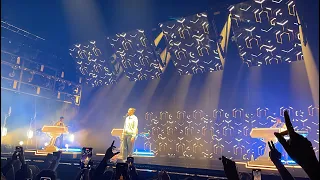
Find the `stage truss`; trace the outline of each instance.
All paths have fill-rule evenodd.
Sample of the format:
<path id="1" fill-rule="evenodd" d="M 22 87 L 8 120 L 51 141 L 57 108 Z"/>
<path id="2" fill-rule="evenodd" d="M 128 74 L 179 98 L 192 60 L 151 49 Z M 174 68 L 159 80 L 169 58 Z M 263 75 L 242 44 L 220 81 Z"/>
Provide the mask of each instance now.
<path id="1" fill-rule="evenodd" d="M 18 56 L 9 52 L 1 50 L 1 89 L 8 90 L 15 92 L 22 93 L 43 98 L 52 99 L 66 103 L 73 104 L 79 106 L 81 98 L 81 85 L 64 79 L 64 72 L 39 63 L 35 62 L 23 57 Z"/>

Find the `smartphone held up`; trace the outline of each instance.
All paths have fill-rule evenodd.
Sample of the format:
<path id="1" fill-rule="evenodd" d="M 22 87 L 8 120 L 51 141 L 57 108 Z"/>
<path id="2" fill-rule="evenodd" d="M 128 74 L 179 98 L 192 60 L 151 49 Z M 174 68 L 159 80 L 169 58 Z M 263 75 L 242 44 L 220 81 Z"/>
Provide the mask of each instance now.
<path id="1" fill-rule="evenodd" d="M 93 148 L 89 147 L 83 147 L 82 149 L 82 153 L 80 161 L 80 168 L 83 169 L 90 169 L 92 165 L 92 152 Z"/>

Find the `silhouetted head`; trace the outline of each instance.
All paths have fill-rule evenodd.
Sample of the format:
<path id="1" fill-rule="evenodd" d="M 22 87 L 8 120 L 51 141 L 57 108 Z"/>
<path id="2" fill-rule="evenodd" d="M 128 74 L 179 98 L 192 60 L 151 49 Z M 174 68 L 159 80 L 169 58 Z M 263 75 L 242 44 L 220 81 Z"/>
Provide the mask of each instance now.
<path id="1" fill-rule="evenodd" d="M 27 169 L 27 173 L 26 175 L 22 169 L 18 170 L 15 174 L 15 179 L 32 179 L 33 177 L 32 172 L 30 168 Z"/>
<path id="2" fill-rule="evenodd" d="M 159 171 L 158 177 L 159 179 L 164 180 L 170 180 L 171 179 L 167 172 L 165 171 L 161 171 L 160 173 Z"/>

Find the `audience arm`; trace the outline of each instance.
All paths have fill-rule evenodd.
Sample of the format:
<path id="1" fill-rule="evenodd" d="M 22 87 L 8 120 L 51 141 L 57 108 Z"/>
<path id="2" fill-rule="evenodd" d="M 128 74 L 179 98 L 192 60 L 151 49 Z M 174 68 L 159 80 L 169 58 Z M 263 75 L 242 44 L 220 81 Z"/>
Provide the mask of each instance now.
<path id="1" fill-rule="evenodd" d="M 107 165 L 107 161 L 110 159 L 106 159 L 106 158 L 105 156 L 99 164 L 94 173 L 94 178 L 92 179 L 97 179 L 102 176 L 104 172 Z"/>
<path id="2" fill-rule="evenodd" d="M 48 169 L 53 170 L 51 171 L 56 171 L 57 168 L 60 162 L 62 152 L 60 151 L 58 151 L 57 154 L 57 156 L 55 160 L 52 160 L 52 161 Z"/>
<path id="3" fill-rule="evenodd" d="M 5 165 L 5 166 L 1 168 L 1 173 L 2 171 L 3 175 L 5 175 L 11 170 L 13 170 L 14 172 L 13 165 L 13 161 L 15 160 L 9 159 Z"/>
<path id="4" fill-rule="evenodd" d="M 273 162 L 276 167 L 277 168 L 280 175 L 283 180 L 294 180 L 294 178 L 290 173 L 281 162 L 282 161 L 276 161 L 278 162 Z"/>
<path id="5" fill-rule="evenodd" d="M 53 160 L 48 169 L 53 170 L 51 171 L 56 171 L 57 168 L 59 164 L 59 161 L 57 160 Z"/>

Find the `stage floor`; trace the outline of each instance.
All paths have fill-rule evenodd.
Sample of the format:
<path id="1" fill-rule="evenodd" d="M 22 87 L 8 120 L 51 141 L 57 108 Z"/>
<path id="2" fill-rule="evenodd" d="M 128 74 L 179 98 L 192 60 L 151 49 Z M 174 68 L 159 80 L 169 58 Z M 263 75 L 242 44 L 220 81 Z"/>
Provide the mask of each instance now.
<path id="1" fill-rule="evenodd" d="M 224 177 L 223 166 L 221 161 L 217 159 L 213 160 L 190 158 L 181 158 L 159 157 L 135 155 L 135 162 L 136 166 L 139 170 L 152 172 L 153 171 L 165 170 L 172 173 L 193 174 L 204 176 L 220 177 Z M 272 166 L 259 166 L 251 167 L 247 162 L 235 161 L 239 172 L 251 173 L 252 169 L 261 169 L 263 175 L 277 176 L 278 174 L 277 170 Z M 61 164 L 79 166 L 79 162 L 81 155 L 81 151 L 77 152 L 67 152 L 65 151 L 62 153 Z M 25 150 L 25 157 L 27 162 L 34 163 L 44 162 L 47 154 L 38 154 L 36 150 Z M 307 176 L 301 167 L 296 165 L 288 165 L 286 167 L 294 177 L 308 178 Z M 92 158 L 94 164 L 98 164 L 103 158 L 104 154 L 100 153 L 95 153 Z M 1 158 L 4 159 L 11 158 L 12 153 L 1 153 Z M 110 165 L 114 165 L 111 162 Z"/>

